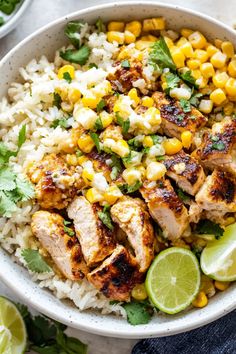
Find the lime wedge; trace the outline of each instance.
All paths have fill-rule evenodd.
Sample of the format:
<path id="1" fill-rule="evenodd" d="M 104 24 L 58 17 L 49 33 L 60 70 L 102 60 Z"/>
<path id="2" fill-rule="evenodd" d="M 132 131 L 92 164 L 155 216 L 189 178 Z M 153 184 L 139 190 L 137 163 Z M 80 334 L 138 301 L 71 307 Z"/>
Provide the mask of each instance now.
<path id="1" fill-rule="evenodd" d="M 0 353 L 9 354 L 20 354 L 24 353 L 26 345 L 26 338 L 27 338 L 25 325 L 21 315 L 15 305 L 4 297 L 0 297 Z"/>
<path id="2" fill-rule="evenodd" d="M 149 296 L 154 305 L 158 307 L 162 311 L 169 314 L 174 314 L 179 312 L 189 306 L 196 296 L 199 290 L 200 284 L 200 272 L 198 260 L 192 252 L 183 248 L 173 247 L 161 252 L 155 259 L 148 271 L 145 284 Z"/>
<path id="3" fill-rule="evenodd" d="M 219 240 L 210 241 L 204 249 L 201 255 L 201 266 L 203 273 L 216 280 L 221 281 L 232 281 L 236 280 L 236 222 L 234 224 L 227 226 L 223 235 Z"/>

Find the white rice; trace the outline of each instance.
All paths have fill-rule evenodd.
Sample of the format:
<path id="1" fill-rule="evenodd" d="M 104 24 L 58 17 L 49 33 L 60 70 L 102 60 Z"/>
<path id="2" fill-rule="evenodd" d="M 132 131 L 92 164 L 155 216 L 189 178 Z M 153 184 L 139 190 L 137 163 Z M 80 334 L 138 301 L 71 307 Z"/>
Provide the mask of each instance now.
<path id="1" fill-rule="evenodd" d="M 60 149 L 60 143 L 69 137 L 69 132 L 58 127 L 55 129 L 50 127 L 53 120 L 60 118 L 64 114 L 55 107 L 47 107 L 47 102 L 51 103 L 53 93 L 56 87 L 65 87 L 69 84 L 64 80 L 59 80 L 55 72 L 58 66 L 62 65 L 63 61 L 57 52 L 55 56 L 55 61 L 51 64 L 44 55 L 38 62 L 34 59 L 24 68 L 19 70 L 24 82 L 23 84 L 13 83 L 8 91 L 8 98 L 3 98 L 0 102 L 0 138 L 7 147 L 13 150 L 17 150 L 17 142 L 19 131 L 23 124 L 27 124 L 27 140 L 23 145 L 17 157 L 11 157 L 10 165 L 17 172 L 22 174 L 26 167 L 34 161 L 40 161 L 46 153 L 57 153 Z M 80 282 L 74 282 L 70 280 L 63 280 L 53 273 L 39 274 L 30 273 L 32 280 L 38 282 L 40 288 L 48 288 L 60 299 L 71 299 L 80 310 L 99 309 L 103 314 L 114 313 L 125 317 L 125 311 L 119 304 L 111 305 L 108 299 L 106 298 L 85 279 Z M 3 248 L 12 255 L 12 259 L 21 264 L 26 265 L 21 255 L 21 251 L 29 247 L 37 249 L 38 244 L 33 241 L 30 225 L 32 214 L 39 208 L 31 200 L 21 204 L 11 218 L 0 217 L 0 242 Z M 112 56 L 118 49 L 118 44 L 112 44 L 106 41 L 106 35 L 94 33 L 90 35 L 83 33 L 87 37 L 91 52 L 89 63 L 94 63 L 99 67 L 86 71 L 86 67 L 76 72 L 76 80 L 71 85 L 80 89 L 82 93 L 86 93 L 91 82 L 97 87 L 112 69 Z"/>

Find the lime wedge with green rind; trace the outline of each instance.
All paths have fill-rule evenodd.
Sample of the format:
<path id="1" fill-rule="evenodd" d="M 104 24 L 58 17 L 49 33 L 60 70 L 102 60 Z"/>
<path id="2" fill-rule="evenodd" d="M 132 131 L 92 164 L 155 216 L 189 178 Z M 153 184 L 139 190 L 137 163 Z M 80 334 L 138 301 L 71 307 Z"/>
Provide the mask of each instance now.
<path id="1" fill-rule="evenodd" d="M 26 346 L 27 338 L 26 330 L 23 318 L 15 305 L 7 299 L 3 297 L 0 297 L 0 353 L 5 354 L 24 354 Z"/>
<path id="2" fill-rule="evenodd" d="M 232 281 L 236 280 L 236 223 L 226 226 L 223 236 L 218 240 L 210 241 L 204 249 L 201 255 L 201 268 L 204 274 L 216 280 L 221 281 Z"/>
<path id="3" fill-rule="evenodd" d="M 189 306 L 199 292 L 201 275 L 200 274 L 200 269 L 198 261 L 195 255 L 190 251 L 184 248 L 172 247 L 159 253 L 151 265 L 148 271 L 145 284 L 147 292 L 152 303 L 162 311 L 169 314 L 174 314 L 180 312 Z"/>

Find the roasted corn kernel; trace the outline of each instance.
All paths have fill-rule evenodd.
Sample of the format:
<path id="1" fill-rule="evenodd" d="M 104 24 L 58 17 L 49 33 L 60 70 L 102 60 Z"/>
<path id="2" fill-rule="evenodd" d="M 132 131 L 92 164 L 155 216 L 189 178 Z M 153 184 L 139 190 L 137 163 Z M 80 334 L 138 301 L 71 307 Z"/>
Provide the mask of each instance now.
<path id="1" fill-rule="evenodd" d="M 114 31 L 123 32 L 125 27 L 125 23 L 120 21 L 111 21 L 113 22 L 109 22 L 108 25 L 108 31 Z"/>
<path id="2" fill-rule="evenodd" d="M 236 96 L 236 79 L 232 78 L 229 78 L 226 83 L 225 88 L 226 91 L 229 96 Z"/>
<path id="3" fill-rule="evenodd" d="M 161 179 L 165 174 L 167 170 L 166 169 L 165 165 L 159 162 L 154 162 L 156 161 L 152 162 L 147 166 L 146 172 L 146 176 L 148 180 L 155 181 Z"/>
<path id="4" fill-rule="evenodd" d="M 182 149 L 182 145 L 181 141 L 176 138 L 169 138 L 171 139 L 164 140 L 162 144 L 165 150 L 165 152 L 167 155 L 171 155 L 175 154 L 181 150 Z"/>
<path id="5" fill-rule="evenodd" d="M 206 295 L 203 291 L 200 291 L 196 298 L 192 303 L 193 306 L 196 307 L 201 308 L 205 307 L 208 303 L 208 299 Z"/>
<path id="6" fill-rule="evenodd" d="M 142 175 L 140 171 L 133 167 L 129 168 L 128 168 L 123 171 L 122 175 L 125 181 L 128 185 L 132 185 L 136 183 L 137 181 L 141 181 L 142 177 Z"/>
<path id="7" fill-rule="evenodd" d="M 214 90 L 210 95 L 210 97 L 211 101 L 217 105 L 219 105 L 225 101 L 226 97 L 225 92 L 220 88 L 218 88 Z"/>
<path id="8" fill-rule="evenodd" d="M 194 31 L 190 29 L 186 28 L 182 28 L 180 32 L 183 37 L 188 38 Z"/>
<path id="9" fill-rule="evenodd" d="M 148 295 L 147 294 L 146 289 L 144 284 L 137 284 L 132 290 L 131 294 L 134 299 L 140 301 L 141 301 L 146 299 Z"/>
<path id="10" fill-rule="evenodd" d="M 224 291 L 229 287 L 230 283 L 231 282 L 227 282 L 215 281 L 214 284 L 216 288 L 217 289 L 221 291 Z"/>
<path id="11" fill-rule="evenodd" d="M 91 188 L 86 191 L 85 195 L 87 199 L 90 203 L 95 203 L 99 202 L 103 200 L 103 197 L 101 193 L 95 188 Z"/>
<path id="12" fill-rule="evenodd" d="M 229 77 L 226 72 L 221 72 L 223 73 L 218 73 L 213 76 L 212 80 L 214 85 L 218 88 L 224 88 L 228 79 L 229 79 Z"/>
<path id="13" fill-rule="evenodd" d="M 231 77 L 236 78 L 236 61 L 234 58 L 233 61 L 232 59 L 228 65 L 228 72 Z"/>
<path id="14" fill-rule="evenodd" d="M 205 63 L 201 64 L 200 69 L 202 76 L 208 79 L 211 77 L 213 77 L 215 75 L 215 71 L 214 68 L 212 64 L 208 62 L 209 63 Z"/>
<path id="15" fill-rule="evenodd" d="M 194 49 L 200 49 L 204 48 L 207 42 L 205 37 L 198 31 L 194 31 L 196 32 L 191 33 L 188 38 Z"/>
<path id="16" fill-rule="evenodd" d="M 149 108 L 153 106 L 154 105 L 154 101 L 153 98 L 152 98 L 148 96 L 144 96 L 142 99 L 142 105 Z"/>
<path id="17" fill-rule="evenodd" d="M 229 58 L 232 58 L 234 55 L 234 47 L 232 43 L 228 41 L 225 41 L 221 43 L 221 49 L 224 54 Z"/>
<path id="18" fill-rule="evenodd" d="M 158 18 L 145 19 L 143 22 L 143 31 L 146 32 L 160 30 L 164 30 L 165 28 L 165 19 L 162 17 Z"/>
<path id="19" fill-rule="evenodd" d="M 110 43 L 116 42 L 120 45 L 124 44 L 125 38 L 125 34 L 121 32 L 117 31 L 110 31 L 108 32 L 107 33 L 107 38 L 108 42 L 112 42 Z"/>
<path id="20" fill-rule="evenodd" d="M 131 32 L 127 30 L 124 32 L 125 38 L 125 43 L 128 44 L 134 43 L 136 39 L 135 35 Z"/>
<path id="21" fill-rule="evenodd" d="M 127 23 L 125 27 L 125 30 L 129 31 L 135 35 L 135 37 L 139 37 L 141 33 L 142 27 L 142 25 L 140 21 L 132 21 L 128 23 Z"/>
<path id="22" fill-rule="evenodd" d="M 200 102 L 199 107 L 198 107 L 201 112 L 207 114 L 208 114 L 212 111 L 213 107 L 213 102 L 210 100 L 202 99 Z"/>
<path id="23" fill-rule="evenodd" d="M 212 55 L 212 56 L 210 60 L 210 61 L 214 67 L 219 69 L 224 67 L 226 63 L 227 57 L 225 54 L 220 51 L 219 51 Z"/>
<path id="24" fill-rule="evenodd" d="M 151 137 L 152 136 L 145 136 L 143 140 L 143 146 L 146 147 L 152 147 L 154 145 L 153 140 Z"/>
<path id="25" fill-rule="evenodd" d="M 105 191 L 104 196 L 105 201 L 109 204 L 112 205 L 121 197 L 122 197 L 122 193 L 119 188 L 115 185 L 113 186 L 109 186 L 109 188 Z"/>
<path id="26" fill-rule="evenodd" d="M 189 149 L 192 143 L 193 135 L 190 131 L 184 131 L 183 133 L 182 131 L 181 138 L 181 139 L 183 147 L 188 149 L 188 147 Z"/>
<path id="27" fill-rule="evenodd" d="M 133 102 L 134 103 L 132 103 L 135 108 L 140 102 L 141 101 L 136 88 L 132 88 L 129 92 L 128 95 Z"/>
<path id="28" fill-rule="evenodd" d="M 78 140 L 78 146 L 81 151 L 85 153 L 90 153 L 94 147 L 95 145 L 91 137 L 87 134 L 83 134 Z"/>

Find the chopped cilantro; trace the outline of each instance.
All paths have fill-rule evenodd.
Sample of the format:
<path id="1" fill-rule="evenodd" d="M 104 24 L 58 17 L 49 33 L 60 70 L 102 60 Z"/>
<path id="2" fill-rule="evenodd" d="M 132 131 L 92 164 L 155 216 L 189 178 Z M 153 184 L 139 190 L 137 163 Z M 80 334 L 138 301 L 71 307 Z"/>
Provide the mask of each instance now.
<path id="1" fill-rule="evenodd" d="M 138 139 L 135 137 L 129 140 L 128 141 L 128 145 L 132 147 L 132 149 L 137 151 L 138 150 L 142 147 L 142 142 Z"/>
<path id="2" fill-rule="evenodd" d="M 54 95 L 53 105 L 57 107 L 59 110 L 61 107 L 61 105 L 62 101 L 61 96 L 57 93 L 54 92 L 53 96 Z"/>
<path id="3" fill-rule="evenodd" d="M 91 51 L 89 47 L 85 45 L 84 45 L 77 50 L 73 50 L 69 49 L 65 51 L 64 52 L 60 51 L 60 55 L 63 59 L 72 63 L 76 63 L 82 65 L 84 65 L 87 61 L 89 57 Z"/>
<path id="4" fill-rule="evenodd" d="M 184 120 L 184 115 L 182 114 L 177 115 L 176 117 L 179 122 Z"/>
<path id="5" fill-rule="evenodd" d="M 112 170 L 110 175 L 112 180 L 115 180 L 118 176 L 122 169 L 121 163 L 119 158 L 115 155 L 113 154 L 111 157 L 112 162 L 110 166 L 112 167 Z"/>
<path id="6" fill-rule="evenodd" d="M 112 223 L 112 221 L 109 210 L 110 210 L 110 207 L 108 206 L 104 206 L 103 211 L 98 212 L 98 216 L 101 221 L 102 221 L 105 226 L 112 231 L 113 231 L 114 227 Z"/>
<path id="7" fill-rule="evenodd" d="M 168 72 L 163 76 L 165 76 L 166 84 L 167 84 L 167 88 L 165 90 L 167 94 L 169 94 L 171 89 L 178 87 L 179 81 L 180 83 L 180 79 L 176 74 L 169 72 Z"/>
<path id="8" fill-rule="evenodd" d="M 129 130 L 130 126 L 130 121 L 128 117 L 125 121 L 120 115 L 119 112 L 116 112 L 116 116 L 117 122 L 122 128 L 122 132 L 123 134 L 127 134 Z"/>
<path id="9" fill-rule="evenodd" d="M 106 28 L 101 18 L 99 17 L 95 24 L 96 28 L 97 28 L 98 32 L 104 32 L 104 33 L 106 32 Z"/>
<path id="10" fill-rule="evenodd" d="M 98 68 L 98 66 L 94 63 L 90 63 L 88 66 L 89 69 L 94 68 Z"/>
<path id="11" fill-rule="evenodd" d="M 69 72 L 65 72 L 63 75 L 63 78 L 69 83 L 73 82 L 72 81 L 71 74 L 70 76 Z"/>
<path id="12" fill-rule="evenodd" d="M 94 142 L 98 152 L 100 153 L 101 152 L 100 141 L 99 143 L 99 138 L 98 134 L 97 134 L 94 132 L 90 132 L 90 136 Z"/>
<path id="13" fill-rule="evenodd" d="M 158 65 L 161 69 L 168 68 L 175 72 L 176 70 L 176 66 L 173 60 L 169 49 L 163 37 L 161 37 L 160 40 L 156 41 L 151 48 L 151 51 L 149 57 L 150 63 Z"/>
<path id="14" fill-rule="evenodd" d="M 187 72 L 181 72 L 179 69 L 178 74 L 179 76 L 188 86 L 193 87 L 197 89 L 198 89 L 198 85 L 196 84 L 196 80 L 192 75 L 192 74 L 191 70 L 185 71 Z"/>
<path id="15" fill-rule="evenodd" d="M 152 306 L 146 301 L 144 302 L 134 301 L 127 303 L 125 303 L 122 305 L 126 312 L 128 322 L 132 325 L 136 325 L 145 324 L 149 323 L 154 312 Z"/>
<path id="16" fill-rule="evenodd" d="M 196 93 L 192 94 L 192 95 L 189 101 L 191 105 L 194 105 L 192 106 L 198 107 L 199 103 L 200 103 L 199 98 L 200 98 L 204 95 L 201 93 Z"/>
<path id="17" fill-rule="evenodd" d="M 142 182 L 138 181 L 135 184 L 131 185 L 131 186 L 127 184 L 119 185 L 118 186 L 120 190 L 121 190 L 123 194 L 128 194 L 133 193 L 138 190 L 142 186 Z"/>
<path id="18" fill-rule="evenodd" d="M 122 60 L 121 63 L 121 67 L 128 69 L 130 68 L 130 64 L 129 60 L 125 59 L 127 60 Z"/>
<path id="19" fill-rule="evenodd" d="M 214 142 L 215 142 L 219 141 L 219 137 L 217 136 L 213 136 L 215 135 L 211 136 L 211 140 Z"/>
<path id="20" fill-rule="evenodd" d="M 103 128 L 103 126 L 102 121 L 100 116 L 96 119 L 94 127 L 95 130 L 102 130 Z"/>
<path id="21" fill-rule="evenodd" d="M 225 145 L 224 142 L 220 141 L 219 142 L 215 142 L 212 144 L 212 148 L 215 150 L 222 151 L 225 149 Z"/>
<path id="22" fill-rule="evenodd" d="M 6 14 L 8 15 L 12 14 L 15 9 L 16 5 L 21 1 L 19 0 L 1 0 L 0 3 L 0 11 L 1 11 Z"/>
<path id="23" fill-rule="evenodd" d="M 99 103 L 98 102 L 96 109 L 97 107 L 97 112 L 99 112 L 103 110 L 103 109 L 106 105 L 106 101 L 103 99 L 101 99 Z"/>
<path id="24" fill-rule="evenodd" d="M 20 130 L 19 132 L 18 139 L 18 149 L 20 149 L 22 145 L 23 145 L 26 140 L 26 125 L 23 125 Z"/>
<path id="25" fill-rule="evenodd" d="M 191 112 L 191 106 L 189 101 L 185 99 L 181 98 L 179 102 L 181 107 L 183 111 L 184 112 L 186 113 Z"/>
<path id="26" fill-rule="evenodd" d="M 59 126 L 62 128 L 67 129 L 71 127 L 71 126 L 68 122 L 68 120 L 64 117 L 60 119 L 55 119 L 50 126 L 50 127 L 55 129 L 56 128 Z"/>
<path id="27" fill-rule="evenodd" d="M 21 255 L 24 259 L 26 263 L 29 270 L 36 273 L 42 273 L 49 272 L 53 269 L 51 269 L 43 258 L 38 251 L 39 250 L 27 249 L 23 249 L 21 253 Z"/>
<path id="28" fill-rule="evenodd" d="M 83 152 L 82 151 L 78 149 L 76 152 L 76 156 L 79 157 L 83 155 Z"/>
<path id="29" fill-rule="evenodd" d="M 75 48 L 79 49 L 80 47 L 80 34 L 81 30 L 84 26 L 84 22 L 82 21 L 70 21 L 72 22 L 68 22 L 65 28 L 65 33 L 67 37 L 68 37 L 70 41 L 74 46 Z"/>
<path id="30" fill-rule="evenodd" d="M 70 227 L 66 226 L 71 224 L 71 222 L 69 221 L 64 220 L 63 225 L 64 223 L 64 232 L 70 236 L 71 237 L 72 237 L 76 234 L 75 233 Z"/>
<path id="31" fill-rule="evenodd" d="M 150 135 L 153 141 L 154 145 L 156 145 L 160 143 L 161 141 L 161 137 L 157 135 Z"/>
<path id="32" fill-rule="evenodd" d="M 224 229 L 220 227 L 220 225 L 211 221 L 207 219 L 203 219 L 205 220 L 200 220 L 196 228 L 196 232 L 200 234 L 210 234 L 214 235 L 216 239 L 218 239 L 223 235 L 224 231 Z"/>
<path id="33" fill-rule="evenodd" d="M 190 200 L 190 198 L 182 189 L 178 188 L 177 190 L 177 194 L 180 199 L 184 202 L 186 202 Z"/>
<path id="34" fill-rule="evenodd" d="M 1 15 L 0 18 L 0 27 L 5 23 L 4 19 Z"/>
<path id="35" fill-rule="evenodd" d="M 156 156 L 156 160 L 158 161 L 162 161 L 165 160 L 165 156 L 163 155 L 161 156 Z"/>

